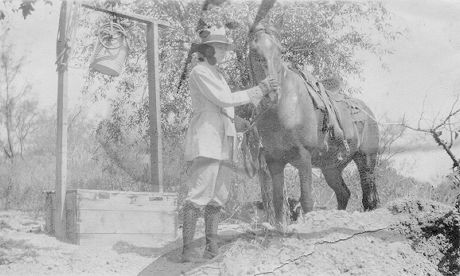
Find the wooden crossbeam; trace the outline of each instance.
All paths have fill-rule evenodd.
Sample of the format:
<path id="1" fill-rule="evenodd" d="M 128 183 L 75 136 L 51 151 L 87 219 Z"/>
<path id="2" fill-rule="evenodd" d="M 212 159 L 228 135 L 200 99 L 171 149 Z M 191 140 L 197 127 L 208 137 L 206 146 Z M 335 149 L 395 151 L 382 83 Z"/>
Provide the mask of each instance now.
<path id="1" fill-rule="evenodd" d="M 163 27 L 167 27 L 171 26 L 166 22 L 161 20 L 155 20 L 149 17 L 141 15 L 124 12 L 108 10 L 108 9 L 98 7 L 87 4 L 82 4 L 83 7 L 97 11 L 106 13 L 120 17 L 136 21 L 147 24 L 151 23 L 158 24 L 158 26 Z"/>

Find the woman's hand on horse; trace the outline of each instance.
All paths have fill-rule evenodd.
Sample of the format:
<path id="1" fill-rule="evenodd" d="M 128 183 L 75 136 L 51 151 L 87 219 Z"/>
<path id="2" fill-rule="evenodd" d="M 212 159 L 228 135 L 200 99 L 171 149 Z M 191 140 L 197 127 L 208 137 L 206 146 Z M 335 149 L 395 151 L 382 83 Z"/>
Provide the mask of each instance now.
<path id="1" fill-rule="evenodd" d="M 271 92 L 276 92 L 279 88 L 279 81 L 272 77 L 267 77 L 267 78 L 263 80 L 259 83 L 259 87 L 261 88 L 263 94 L 266 95 L 270 93 Z"/>

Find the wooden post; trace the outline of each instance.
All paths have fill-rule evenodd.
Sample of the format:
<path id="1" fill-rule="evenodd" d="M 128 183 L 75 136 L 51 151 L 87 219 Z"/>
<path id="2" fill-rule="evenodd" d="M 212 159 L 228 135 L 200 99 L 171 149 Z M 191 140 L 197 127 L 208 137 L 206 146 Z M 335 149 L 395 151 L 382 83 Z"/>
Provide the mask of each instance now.
<path id="1" fill-rule="evenodd" d="M 150 149 L 151 183 L 153 187 L 153 191 L 163 193 L 163 177 L 162 154 L 162 136 L 160 110 L 160 97 L 159 58 L 159 53 L 158 44 L 159 40 L 158 25 L 157 23 L 147 23 L 147 33 L 146 37 L 147 41 L 147 55 L 148 77 L 149 101 L 149 123 L 150 145 Z"/>
<path id="2" fill-rule="evenodd" d="M 67 25 L 67 17 L 70 16 L 70 10 L 71 6 L 64 0 L 61 5 L 60 17 L 59 21 L 58 36 L 56 48 L 57 56 L 58 84 L 57 107 L 57 131 L 56 154 L 56 178 L 55 187 L 56 193 L 54 226 L 55 224 L 55 234 L 58 239 L 62 240 L 66 240 L 66 220 L 65 203 L 67 184 L 67 99 L 67 92 L 68 76 L 67 65 L 68 53 L 66 48 L 68 34 L 66 33 Z"/>

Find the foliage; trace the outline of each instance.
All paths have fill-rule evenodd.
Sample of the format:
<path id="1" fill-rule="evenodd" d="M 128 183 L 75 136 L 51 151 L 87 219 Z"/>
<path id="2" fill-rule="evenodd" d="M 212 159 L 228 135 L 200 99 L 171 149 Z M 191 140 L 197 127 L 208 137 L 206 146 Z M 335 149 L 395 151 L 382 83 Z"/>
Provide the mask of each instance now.
<path id="1" fill-rule="evenodd" d="M 344 76 L 357 76 L 361 73 L 360 64 L 354 57 L 356 50 L 367 50 L 380 56 L 390 51 L 381 47 L 381 39 L 395 39 L 398 33 L 390 27 L 390 16 L 381 3 L 374 3 L 338 2 L 289 2 L 285 4 L 276 4 L 269 14 L 266 22 L 280 26 L 282 42 L 285 47 L 285 59 L 300 67 L 309 66 L 314 68 L 313 73 L 321 77 L 337 74 Z M 156 0 L 117 5 L 120 10 L 129 11 L 169 22 L 172 27 L 160 30 L 161 113 L 163 130 L 166 136 L 184 134 L 191 110 L 187 84 L 177 91 L 177 86 L 190 43 L 197 40 L 195 27 L 201 14 L 201 1 L 166 1 Z M 138 130 L 140 136 L 146 135 L 148 107 L 146 93 L 145 33 L 143 27 L 136 23 L 121 20 L 129 28 L 130 54 L 122 77 L 115 79 L 95 73 L 89 74 L 85 91 L 96 99 L 112 94 L 113 122 L 122 126 Z M 205 12 L 203 18 L 211 22 L 238 22 L 237 28 L 228 31 L 235 43 L 235 50 L 228 62 L 223 65 L 230 85 L 235 91 L 251 85 L 247 63 L 248 51 L 248 26 L 252 23 L 259 1 L 236 1 Z M 96 16 L 85 16 L 79 28 L 76 59 L 80 64 L 87 63 L 93 50 L 95 27 L 110 19 L 99 14 Z M 363 24 L 369 28 L 363 29 Z M 379 35 L 370 35 L 371 32 Z"/>
<path id="2" fill-rule="evenodd" d="M 460 192 L 460 174 L 458 171 L 454 171 L 443 179 L 443 180 L 434 190 L 433 195 L 433 199 L 444 203 L 452 206 L 459 202 Z"/>
<path id="3" fill-rule="evenodd" d="M 11 12 L 15 13 L 20 12 L 24 18 L 25 19 L 32 14 L 33 11 L 35 10 L 34 5 L 38 2 L 42 2 L 47 5 L 52 5 L 54 1 L 50 0 L 44 0 L 40 1 L 34 0 L 24 0 L 20 1 L 8 0 L 3 0 L 3 4 L 0 7 L 0 21 L 8 18 L 8 14 Z"/>
<path id="4" fill-rule="evenodd" d="M 15 157 L 11 162 L 4 159 L 0 160 L 0 208 L 15 208 L 25 210 L 42 210 L 44 203 L 44 191 L 54 190 L 55 185 L 56 139 L 56 118 L 55 112 L 43 113 L 40 116 L 36 123 L 38 131 L 31 134 L 29 146 L 22 157 Z M 143 191 L 141 185 L 134 180 L 130 176 L 119 169 L 112 161 L 98 143 L 96 135 L 96 127 L 93 122 L 84 116 L 85 111 L 73 110 L 69 113 L 68 142 L 68 169 L 67 173 L 68 189 L 84 188 L 92 189 Z"/>
<path id="5" fill-rule="evenodd" d="M 4 31 L 0 36 L 0 40 L 1 44 L 0 49 L 0 145 L 3 155 L 8 159 L 12 159 L 17 155 L 22 155 L 24 149 L 27 145 L 27 137 L 36 130 L 35 125 L 38 116 L 37 101 L 30 96 L 31 86 L 21 77 L 22 69 L 24 65 L 25 57 L 16 55 L 13 44 L 8 40 L 8 31 Z"/>

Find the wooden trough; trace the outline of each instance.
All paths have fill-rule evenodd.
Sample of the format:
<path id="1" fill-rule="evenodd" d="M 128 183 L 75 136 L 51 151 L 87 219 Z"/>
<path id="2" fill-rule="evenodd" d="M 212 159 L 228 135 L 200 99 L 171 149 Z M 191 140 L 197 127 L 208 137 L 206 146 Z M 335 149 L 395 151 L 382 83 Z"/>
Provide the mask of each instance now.
<path id="1" fill-rule="evenodd" d="M 65 203 L 65 241 L 80 245 L 103 246 L 111 246 L 118 242 L 123 241 L 138 246 L 158 247 L 169 241 L 177 239 L 177 195 L 172 193 L 134 192 L 76 189 L 67 191 Z M 45 231 L 49 234 L 54 234 L 55 228 L 55 191 L 46 192 L 46 220 Z"/>

